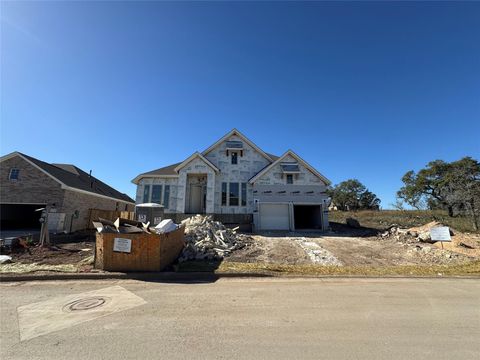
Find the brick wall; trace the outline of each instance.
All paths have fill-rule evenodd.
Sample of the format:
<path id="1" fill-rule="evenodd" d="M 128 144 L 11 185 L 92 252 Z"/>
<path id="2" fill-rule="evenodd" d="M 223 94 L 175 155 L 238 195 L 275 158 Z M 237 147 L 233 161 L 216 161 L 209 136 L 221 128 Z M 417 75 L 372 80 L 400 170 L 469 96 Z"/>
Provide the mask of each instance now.
<path id="1" fill-rule="evenodd" d="M 78 218 L 74 218 L 71 228 L 74 231 L 84 229 L 88 227 L 89 215 L 89 209 L 113 210 L 126 211 L 134 211 L 134 205 L 125 202 L 108 199 L 75 191 L 65 190 L 65 195 L 63 205 L 61 212 L 66 213 L 66 230 L 69 232 L 72 216 L 77 210 L 79 215 Z"/>
<path id="2" fill-rule="evenodd" d="M 55 203 L 57 207 L 61 207 L 63 203 L 63 190 L 58 182 L 33 166 L 19 156 L 15 156 L 0 163 L 0 202 L 5 203 L 36 203 L 40 204 L 49 203 Z M 10 168 L 20 169 L 18 181 L 13 181 L 9 180 Z"/>

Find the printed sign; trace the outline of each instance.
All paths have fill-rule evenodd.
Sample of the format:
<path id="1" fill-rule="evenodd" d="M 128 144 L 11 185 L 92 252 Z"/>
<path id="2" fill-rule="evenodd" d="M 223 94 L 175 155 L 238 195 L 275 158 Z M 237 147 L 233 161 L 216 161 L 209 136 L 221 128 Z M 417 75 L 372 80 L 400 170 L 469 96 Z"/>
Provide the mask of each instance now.
<path id="1" fill-rule="evenodd" d="M 130 253 L 131 251 L 131 239 L 119 238 L 114 238 L 114 240 L 113 251 L 120 252 Z"/>
<path id="2" fill-rule="evenodd" d="M 431 240 L 434 241 L 441 241 L 446 242 L 451 241 L 450 232 L 449 227 L 433 227 L 435 228 L 431 228 L 430 232 Z"/>
<path id="3" fill-rule="evenodd" d="M 162 218 L 160 217 L 154 217 L 153 225 L 157 225 L 161 222 Z"/>
<path id="4" fill-rule="evenodd" d="M 138 214 L 137 221 L 142 222 L 146 223 L 145 222 L 147 221 L 147 215 L 145 214 Z"/>

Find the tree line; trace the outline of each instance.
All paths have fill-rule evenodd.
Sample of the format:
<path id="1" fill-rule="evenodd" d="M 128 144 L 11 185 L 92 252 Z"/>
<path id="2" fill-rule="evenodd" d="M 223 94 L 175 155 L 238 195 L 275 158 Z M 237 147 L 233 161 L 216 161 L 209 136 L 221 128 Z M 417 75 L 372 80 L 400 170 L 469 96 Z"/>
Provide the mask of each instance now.
<path id="1" fill-rule="evenodd" d="M 422 169 L 417 172 L 410 170 L 402 178 L 403 185 L 397 193 L 397 201 L 394 207 L 402 210 L 406 205 L 419 210 L 446 210 L 449 216 L 469 216 L 476 231 L 480 228 L 480 163 L 471 157 L 465 157 L 459 160 L 451 162 L 446 162 L 442 160 L 437 160 L 430 162 Z M 329 188 L 327 191 L 332 200 L 332 205 L 339 210 L 379 210 L 381 202 L 379 198 L 357 179 L 349 179 Z"/>

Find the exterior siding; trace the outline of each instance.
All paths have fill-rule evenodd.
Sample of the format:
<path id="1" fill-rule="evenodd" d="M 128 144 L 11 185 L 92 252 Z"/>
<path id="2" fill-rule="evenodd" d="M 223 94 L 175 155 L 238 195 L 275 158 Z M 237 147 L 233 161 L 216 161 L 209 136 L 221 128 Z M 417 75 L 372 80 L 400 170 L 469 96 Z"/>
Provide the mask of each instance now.
<path id="1" fill-rule="evenodd" d="M 215 213 L 222 214 L 251 214 L 254 208 L 253 199 L 253 187 L 248 182 L 251 178 L 261 170 L 270 164 L 270 161 L 249 145 L 238 136 L 234 135 L 229 137 L 226 141 L 242 141 L 244 147 L 243 152 L 243 156 L 238 156 L 238 164 L 231 164 L 231 158 L 226 156 L 226 142 L 224 142 L 208 153 L 205 157 L 219 168 L 220 172 L 217 176 L 215 182 Z M 222 182 L 243 182 L 247 184 L 247 206 L 221 206 L 221 196 Z"/>
<path id="2" fill-rule="evenodd" d="M 75 231 L 84 229 L 88 227 L 89 215 L 89 209 L 113 210 L 126 211 L 134 211 L 134 205 L 118 200 L 114 200 L 103 198 L 96 196 L 69 190 L 64 190 L 64 197 L 63 206 L 57 211 L 66 214 L 65 223 L 65 229 L 68 231 Z M 80 217 L 73 219 L 71 228 L 70 226 L 72 216 L 77 210 Z"/>
<path id="3" fill-rule="evenodd" d="M 262 185 L 282 185 L 286 184 L 286 179 L 283 175 L 282 170 L 280 164 L 277 164 L 265 174 L 256 181 L 257 184 Z M 313 185 L 326 186 L 321 179 L 320 179 L 303 165 L 299 163 L 300 174 L 294 175 L 294 185 Z M 296 162 L 296 159 L 289 155 L 281 162 Z"/>
<path id="4" fill-rule="evenodd" d="M 55 203 L 56 207 L 62 207 L 64 194 L 59 182 L 55 180 L 29 163 L 19 156 L 15 156 L 0 163 L 0 202 L 5 203 L 21 203 L 26 204 L 30 203 L 37 204 Z M 9 180 L 10 168 L 16 168 L 20 170 L 18 182 Z"/>
<path id="5" fill-rule="evenodd" d="M 165 192 L 165 185 L 170 185 L 169 207 L 164 209 L 164 213 L 175 213 L 179 211 L 177 211 L 178 203 L 182 200 L 179 200 L 178 195 L 178 189 L 179 187 L 178 182 L 178 178 L 144 178 L 139 181 L 137 188 L 136 197 L 136 204 L 140 204 L 144 202 L 143 199 L 144 189 L 145 185 L 162 185 L 162 191 Z M 147 201 L 150 202 L 151 196 L 151 190 L 150 192 L 150 199 Z"/>
<path id="6" fill-rule="evenodd" d="M 188 189 L 187 184 L 188 174 L 206 174 L 207 178 L 206 211 L 207 214 L 214 214 L 215 188 L 215 171 L 202 160 L 199 158 L 195 158 L 179 170 L 179 177 L 178 184 L 179 186 L 177 196 L 177 211 L 184 214 L 186 207 L 186 201 L 188 194 Z"/>

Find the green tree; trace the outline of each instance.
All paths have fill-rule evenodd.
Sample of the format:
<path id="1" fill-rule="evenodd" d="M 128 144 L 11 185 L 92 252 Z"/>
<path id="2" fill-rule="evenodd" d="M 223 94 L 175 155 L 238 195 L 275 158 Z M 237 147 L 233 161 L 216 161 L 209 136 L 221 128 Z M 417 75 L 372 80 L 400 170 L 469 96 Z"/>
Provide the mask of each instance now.
<path id="1" fill-rule="evenodd" d="M 380 200 L 377 196 L 368 190 L 361 182 L 356 179 L 349 179 L 338 184 L 329 190 L 330 195 L 334 204 L 341 210 L 379 209 Z"/>
<path id="2" fill-rule="evenodd" d="M 397 193 L 397 197 L 409 205 L 416 208 L 442 208 L 448 211 L 449 216 L 454 216 L 456 213 L 471 216 L 475 229 L 479 229 L 480 205 L 480 163 L 471 157 L 466 157 L 450 163 L 440 160 L 436 160 L 427 164 L 427 166 L 416 173 L 412 171 L 407 172 L 402 178 L 404 185 Z"/>

